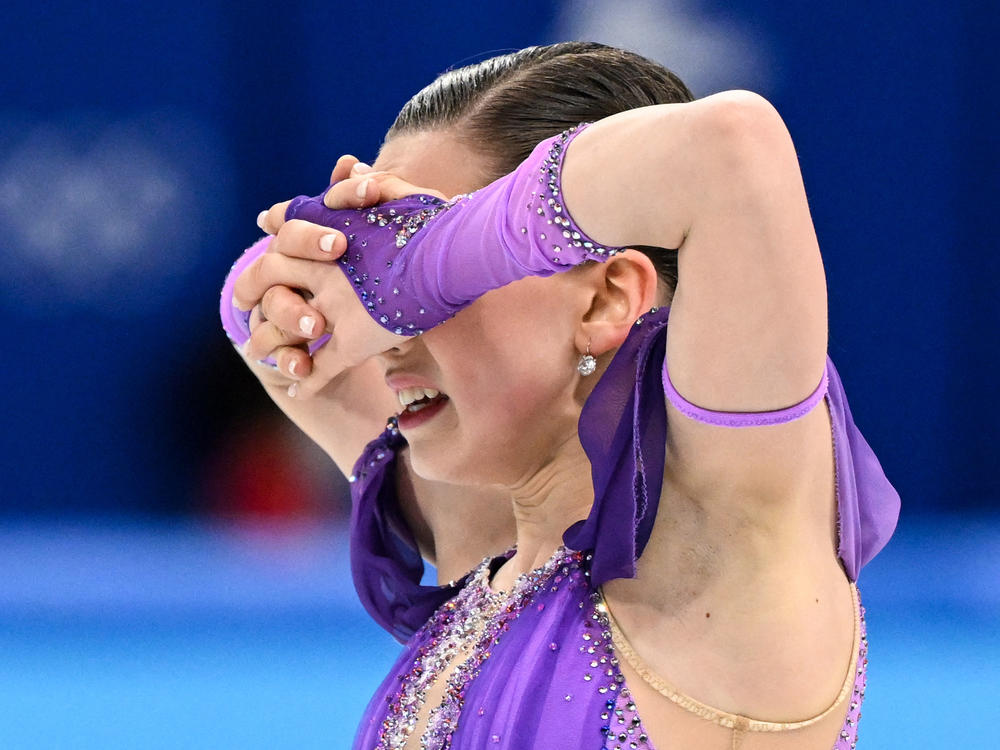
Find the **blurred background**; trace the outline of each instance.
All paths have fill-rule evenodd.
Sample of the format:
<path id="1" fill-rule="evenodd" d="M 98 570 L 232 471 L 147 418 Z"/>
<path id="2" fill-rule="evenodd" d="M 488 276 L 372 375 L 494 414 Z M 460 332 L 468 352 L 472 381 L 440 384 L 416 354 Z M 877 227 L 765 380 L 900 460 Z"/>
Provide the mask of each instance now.
<path id="1" fill-rule="evenodd" d="M 0 393 L 0 748 L 348 747 L 366 700 L 396 653 L 394 642 L 366 620 L 347 577 L 344 525 L 350 503 L 334 468 L 271 405 L 231 350 L 217 322 L 217 292 L 231 263 L 257 236 L 255 214 L 277 200 L 321 190 L 338 155 L 348 151 L 370 161 L 396 112 L 409 96 L 447 68 L 533 44 L 580 38 L 617 44 L 657 59 L 678 72 L 699 96 L 732 87 L 758 90 L 776 103 L 796 141 L 829 279 L 831 351 L 845 382 L 855 417 L 904 500 L 898 535 L 861 576 L 871 639 L 870 690 L 860 737 L 871 748 L 993 747 L 1000 660 L 1000 479 L 993 451 L 1000 440 L 1000 411 L 992 388 L 1000 359 L 1000 272 L 994 228 L 1000 181 L 1000 143 L 995 136 L 1000 90 L 1000 10 L 982 1 L 797 3 L 741 0 L 621 0 L 602 2 L 273 3 L 176 0 L 169 4 L 7 1 L 0 27 L 0 309 L 8 338 Z"/>

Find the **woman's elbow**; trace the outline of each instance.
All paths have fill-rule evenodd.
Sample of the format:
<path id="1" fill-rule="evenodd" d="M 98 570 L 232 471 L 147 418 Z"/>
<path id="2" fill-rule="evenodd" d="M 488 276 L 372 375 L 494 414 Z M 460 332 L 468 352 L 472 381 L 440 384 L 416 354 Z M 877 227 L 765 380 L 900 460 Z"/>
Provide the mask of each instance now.
<path id="1" fill-rule="evenodd" d="M 754 164 L 761 159 L 772 159 L 783 154 L 794 154 L 790 135 L 779 113 L 767 99 L 751 91 L 735 90 L 720 93 L 701 100 L 705 106 L 701 113 L 699 125 L 706 144 L 717 155 L 735 163 Z"/>

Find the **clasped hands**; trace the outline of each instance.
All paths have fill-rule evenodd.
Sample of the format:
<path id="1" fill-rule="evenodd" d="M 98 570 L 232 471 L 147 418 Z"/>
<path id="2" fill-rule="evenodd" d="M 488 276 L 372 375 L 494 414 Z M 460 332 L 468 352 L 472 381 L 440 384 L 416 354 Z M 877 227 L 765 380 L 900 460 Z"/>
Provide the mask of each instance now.
<path id="1" fill-rule="evenodd" d="M 365 310 L 336 260 L 348 249 L 347 237 L 340 231 L 298 219 L 284 220 L 289 201 L 276 204 L 258 216 L 258 226 L 274 237 L 266 251 L 239 276 L 233 289 L 233 302 L 239 310 L 250 311 L 250 336 L 242 353 L 250 362 L 273 357 L 282 376 L 289 380 L 288 395 L 299 398 L 311 397 L 348 369 L 408 339 L 382 328 Z M 447 198 L 438 191 L 415 186 L 390 173 L 377 171 L 347 154 L 339 159 L 330 177 L 331 187 L 324 196 L 324 204 L 331 209 L 363 208 L 418 193 Z M 309 344 L 330 333 L 330 340 L 310 354 Z"/>

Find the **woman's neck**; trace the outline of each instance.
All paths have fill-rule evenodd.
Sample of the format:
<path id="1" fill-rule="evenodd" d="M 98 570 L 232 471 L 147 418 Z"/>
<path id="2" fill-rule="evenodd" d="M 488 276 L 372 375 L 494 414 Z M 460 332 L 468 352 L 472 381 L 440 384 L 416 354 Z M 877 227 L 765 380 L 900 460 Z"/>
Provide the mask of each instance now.
<path id="1" fill-rule="evenodd" d="M 572 524 L 587 517 L 593 502 L 590 463 L 576 436 L 560 448 L 552 459 L 518 485 L 510 488 L 516 527 L 516 555 L 505 563 L 493 578 L 492 586 L 494 590 L 509 591 L 517 577 L 543 565 L 561 544 L 564 531 Z"/>

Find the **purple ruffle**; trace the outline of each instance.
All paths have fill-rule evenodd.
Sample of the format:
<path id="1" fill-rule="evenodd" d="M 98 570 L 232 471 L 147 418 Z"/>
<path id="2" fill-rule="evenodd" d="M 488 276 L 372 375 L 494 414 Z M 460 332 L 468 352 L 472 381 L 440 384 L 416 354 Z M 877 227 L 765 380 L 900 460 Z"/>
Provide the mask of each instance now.
<path id="1" fill-rule="evenodd" d="M 459 591 L 466 579 L 447 586 L 430 586 L 421 584 L 424 572 L 424 563 L 412 533 L 400 512 L 396 490 L 395 474 L 397 454 L 406 444 L 392 420 L 383 433 L 367 445 L 356 464 L 351 478 L 352 510 L 350 529 L 350 559 L 353 580 L 360 600 L 370 615 L 398 641 L 405 642 L 428 620 L 435 610 Z"/>
<path id="2" fill-rule="evenodd" d="M 666 410 L 660 373 L 664 359 L 668 308 L 662 308 L 647 314 L 636 323 L 584 405 L 579 422 L 580 440 L 591 463 L 595 501 L 588 518 L 571 526 L 564 534 L 564 543 L 572 549 L 593 551 L 591 575 L 595 586 L 612 579 L 634 577 L 636 562 L 649 539 L 662 486 L 666 440 Z"/>

